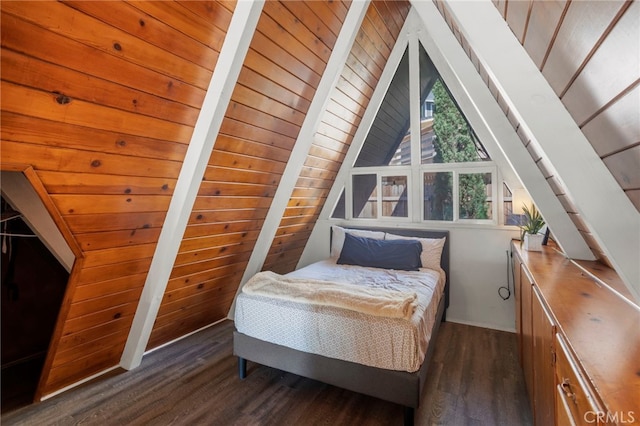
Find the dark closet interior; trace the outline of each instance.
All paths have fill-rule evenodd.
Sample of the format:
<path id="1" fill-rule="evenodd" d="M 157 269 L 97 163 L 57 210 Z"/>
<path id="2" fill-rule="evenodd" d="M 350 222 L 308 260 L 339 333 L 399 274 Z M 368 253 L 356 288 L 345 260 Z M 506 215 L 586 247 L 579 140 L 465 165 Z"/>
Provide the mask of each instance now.
<path id="1" fill-rule="evenodd" d="M 20 212 L 15 211 L 2 197 L 1 204 L 1 287 L 1 401 L 2 413 L 30 404 L 33 400 L 69 276 L 66 270 L 22 219 Z"/>

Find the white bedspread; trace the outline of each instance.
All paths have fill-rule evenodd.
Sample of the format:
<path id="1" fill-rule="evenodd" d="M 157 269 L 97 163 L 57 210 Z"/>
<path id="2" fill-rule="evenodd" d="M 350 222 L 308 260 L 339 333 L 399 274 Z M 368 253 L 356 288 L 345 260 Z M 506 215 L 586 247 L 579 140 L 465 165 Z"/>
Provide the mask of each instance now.
<path id="1" fill-rule="evenodd" d="M 263 271 L 255 275 L 243 286 L 242 291 L 247 294 L 258 295 L 302 303 L 337 307 L 376 316 L 407 319 L 412 316 L 417 304 L 417 294 L 413 292 L 406 292 L 346 283 L 282 275 L 269 271 Z"/>
<path id="2" fill-rule="evenodd" d="M 413 372 L 418 370 L 424 358 L 434 322 L 438 304 L 444 289 L 444 272 L 427 269 L 416 271 L 397 271 L 336 264 L 334 259 L 328 259 L 287 274 L 288 277 L 313 279 L 373 288 L 416 293 L 417 305 L 410 319 L 375 316 L 339 307 L 303 303 L 241 292 L 236 300 L 235 325 L 238 332 L 263 340 L 302 351 L 385 369 Z"/>

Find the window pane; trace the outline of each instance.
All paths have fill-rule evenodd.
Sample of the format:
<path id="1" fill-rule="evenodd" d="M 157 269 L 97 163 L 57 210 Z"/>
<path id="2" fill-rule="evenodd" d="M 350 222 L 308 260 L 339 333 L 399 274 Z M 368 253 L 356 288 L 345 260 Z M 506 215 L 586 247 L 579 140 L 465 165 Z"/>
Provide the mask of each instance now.
<path id="1" fill-rule="evenodd" d="M 503 198 L 504 220 L 504 225 L 513 225 L 517 226 L 520 225 L 520 215 L 513 213 L 513 195 L 510 189 L 507 184 L 503 182 Z"/>
<path id="2" fill-rule="evenodd" d="M 409 165 L 411 160 L 410 147 L 410 110 L 409 57 L 407 50 L 402 58 L 365 140 L 354 166 L 357 167 L 399 165 Z"/>
<path id="3" fill-rule="evenodd" d="M 435 152 L 434 146 L 433 117 L 435 106 L 434 96 L 432 90 L 434 84 L 439 78 L 438 72 L 421 44 L 420 43 L 419 54 L 419 64 L 420 86 L 419 94 L 420 98 L 420 137 L 421 159 L 421 164 L 429 164 L 434 162 Z"/>
<path id="4" fill-rule="evenodd" d="M 407 183 L 407 176 L 384 176 L 381 178 L 382 182 L 382 216 L 393 217 L 408 217 Z"/>
<path id="5" fill-rule="evenodd" d="M 459 181 L 459 219 L 492 219 L 492 214 L 491 173 L 472 173 L 468 174 L 460 174 Z"/>
<path id="6" fill-rule="evenodd" d="M 345 190 L 343 189 L 341 193 L 340 197 L 337 203 L 331 216 L 333 218 L 337 218 L 344 219 L 346 218 L 345 207 Z"/>
<path id="7" fill-rule="evenodd" d="M 443 82 L 439 79 L 434 85 L 432 91 L 434 98 L 433 129 L 435 136 L 433 144 L 436 152 L 433 162 L 438 163 L 469 162 L 482 161 L 490 159 L 484 148 L 460 111 L 457 105 L 451 97 Z"/>
<path id="8" fill-rule="evenodd" d="M 376 174 L 367 174 L 365 175 L 354 175 L 352 179 L 353 201 L 353 218 L 377 218 L 377 178 Z"/>
<path id="9" fill-rule="evenodd" d="M 452 172 L 436 172 L 434 173 L 424 173 L 423 183 L 424 191 L 424 220 L 438 220 L 453 221 L 453 187 Z"/>

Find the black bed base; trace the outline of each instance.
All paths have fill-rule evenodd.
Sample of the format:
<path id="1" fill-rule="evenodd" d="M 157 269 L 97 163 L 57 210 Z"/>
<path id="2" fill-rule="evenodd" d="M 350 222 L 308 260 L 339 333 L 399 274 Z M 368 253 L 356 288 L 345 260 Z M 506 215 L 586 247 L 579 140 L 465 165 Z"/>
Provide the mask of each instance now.
<path id="1" fill-rule="evenodd" d="M 303 352 L 257 339 L 234 331 L 234 355 L 238 357 L 238 366 L 239 378 L 244 379 L 247 375 L 247 360 L 353 391 L 396 403 L 404 406 L 404 425 L 413 425 L 415 410 L 419 405 L 431 357 L 433 353 L 440 324 L 444 319 L 445 303 L 444 296 L 439 304 L 436 318 L 426 355 L 421 367 L 418 371 L 411 373 L 377 368 Z"/>

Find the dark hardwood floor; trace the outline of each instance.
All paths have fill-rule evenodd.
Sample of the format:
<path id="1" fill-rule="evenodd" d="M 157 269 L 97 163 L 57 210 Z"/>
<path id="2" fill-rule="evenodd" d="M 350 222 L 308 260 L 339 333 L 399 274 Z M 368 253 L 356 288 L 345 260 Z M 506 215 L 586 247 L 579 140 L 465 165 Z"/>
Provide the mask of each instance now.
<path id="1" fill-rule="evenodd" d="M 2 414 L 1 423 L 7 425 L 303 425 L 402 425 L 403 408 L 397 405 L 254 364 L 249 362 L 248 377 L 242 381 L 238 380 L 236 359 L 232 355 L 232 321 L 225 321 L 145 356 L 140 367 L 131 371 L 115 371 L 104 377 L 43 401 Z M 416 425 L 503 425 L 516 426 L 533 424 L 521 371 L 518 365 L 515 334 L 452 323 L 443 323 L 430 369 L 424 397 L 416 416 Z"/>

